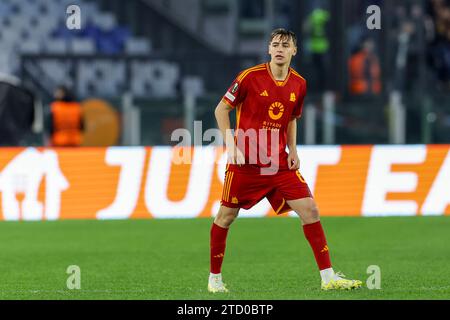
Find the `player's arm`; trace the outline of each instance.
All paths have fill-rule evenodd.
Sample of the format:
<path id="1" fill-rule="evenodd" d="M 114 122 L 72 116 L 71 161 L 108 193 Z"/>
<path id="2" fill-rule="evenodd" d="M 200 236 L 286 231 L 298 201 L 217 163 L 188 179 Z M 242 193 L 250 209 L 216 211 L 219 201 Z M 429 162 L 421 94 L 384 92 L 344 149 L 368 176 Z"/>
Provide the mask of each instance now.
<path id="1" fill-rule="evenodd" d="M 215 110 L 215 115 L 218 126 L 222 134 L 226 148 L 228 157 L 228 163 L 232 164 L 236 164 L 240 165 L 245 163 L 245 158 L 241 151 L 237 147 L 234 141 L 234 137 L 230 125 L 230 121 L 229 114 L 233 107 L 230 106 L 221 99 Z"/>
<path id="2" fill-rule="evenodd" d="M 306 81 L 302 77 L 303 81 L 298 96 L 298 100 L 295 106 L 290 120 L 288 124 L 287 131 L 287 145 L 289 150 L 288 161 L 288 165 L 289 169 L 294 170 L 298 170 L 300 162 L 297 152 L 297 119 L 301 117 L 304 101 L 306 94 L 307 89 L 306 85 Z"/>
<path id="3" fill-rule="evenodd" d="M 299 169 L 299 158 L 297 152 L 297 146 L 296 148 L 297 143 L 296 138 L 297 140 L 297 118 L 293 117 L 292 117 L 288 124 L 287 131 L 287 145 L 289 150 L 288 161 L 288 166 L 290 170 L 295 170 Z"/>

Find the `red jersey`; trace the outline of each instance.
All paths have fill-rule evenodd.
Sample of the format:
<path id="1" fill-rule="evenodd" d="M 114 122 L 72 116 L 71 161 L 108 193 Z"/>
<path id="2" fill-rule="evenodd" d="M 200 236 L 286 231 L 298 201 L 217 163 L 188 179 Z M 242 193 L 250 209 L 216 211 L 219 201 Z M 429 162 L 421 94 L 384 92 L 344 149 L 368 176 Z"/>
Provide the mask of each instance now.
<path id="1" fill-rule="evenodd" d="M 273 76 L 270 69 L 269 63 L 264 63 L 242 71 L 236 78 L 224 96 L 222 101 L 231 107 L 236 109 L 236 130 L 235 135 L 237 146 L 245 154 L 246 164 L 257 167 L 277 166 L 278 170 L 288 170 L 286 146 L 287 142 L 287 127 L 290 120 L 301 116 L 306 89 L 306 80 L 290 67 L 285 81 L 277 81 Z"/>

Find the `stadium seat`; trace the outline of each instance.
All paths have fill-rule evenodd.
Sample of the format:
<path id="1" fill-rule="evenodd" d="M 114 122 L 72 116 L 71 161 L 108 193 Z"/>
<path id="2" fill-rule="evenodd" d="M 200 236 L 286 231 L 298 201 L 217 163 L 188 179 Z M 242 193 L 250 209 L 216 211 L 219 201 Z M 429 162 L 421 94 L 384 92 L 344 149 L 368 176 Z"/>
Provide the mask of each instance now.
<path id="1" fill-rule="evenodd" d="M 125 45 L 125 52 L 128 54 L 142 55 L 146 55 L 150 53 L 151 51 L 151 44 L 148 39 L 140 38 L 130 38 L 126 40 Z"/>
<path id="2" fill-rule="evenodd" d="M 2 16 L 0 16 L 0 29 L 2 29 L 6 27 L 8 27 L 8 17 Z"/>
<path id="3" fill-rule="evenodd" d="M 62 18 L 66 16 L 66 7 L 59 1 L 45 1 L 42 7 L 46 7 L 46 14 L 45 14 L 41 16 L 50 17 L 57 17 Z"/>
<path id="4" fill-rule="evenodd" d="M 0 72 L 14 73 L 20 71 L 20 54 L 38 54 L 42 53 L 60 55 L 74 54 L 79 55 L 91 55 L 99 54 L 114 55 L 124 53 L 131 55 L 149 55 L 152 51 L 152 43 L 150 39 L 139 37 L 133 37 L 128 27 L 119 25 L 115 14 L 101 10 L 96 1 L 75 0 L 0 0 Z M 85 96 L 90 94 L 107 95 L 114 95 L 125 88 L 126 69 L 124 63 L 118 64 L 111 61 L 102 60 L 96 61 L 82 62 L 78 67 L 79 72 L 78 77 L 80 93 Z M 172 95 L 176 90 L 179 74 L 178 66 L 172 63 L 158 61 L 142 63 L 133 71 L 135 75 L 130 83 L 132 91 L 142 96 L 154 95 L 164 97 Z M 53 61 L 43 60 L 40 68 L 56 83 L 63 83 L 75 75 L 69 73 L 71 69 L 69 60 L 57 60 Z M 82 11 L 82 30 L 69 30 L 66 26 L 65 20 L 67 16 L 66 9 L 71 4 L 77 4 Z M 201 0 L 189 0 L 176 10 L 183 15 L 188 8 L 199 8 Z M 161 1 L 162 6 L 167 2 Z"/>
<path id="5" fill-rule="evenodd" d="M 58 24 L 58 20 L 54 19 L 50 19 L 42 17 L 41 17 L 38 28 L 39 28 L 39 31 L 44 35 L 42 36 L 47 36 L 50 34 L 57 28 Z"/>
<path id="6" fill-rule="evenodd" d="M 38 6 L 38 2 L 34 1 L 33 2 L 29 1 L 18 1 L 18 5 L 20 6 L 20 11 L 22 16 L 26 17 L 35 15 L 38 11 L 39 10 Z"/>
<path id="7" fill-rule="evenodd" d="M 16 15 L 9 17 L 9 27 L 15 31 L 19 33 L 23 31 L 23 30 L 27 30 L 29 27 L 29 16 L 24 15 L 20 14 L 21 15 Z"/>
<path id="8" fill-rule="evenodd" d="M 92 39 L 85 38 L 87 39 L 79 38 L 75 38 L 70 41 L 70 52 L 76 54 L 95 54 L 96 52 L 96 48 L 95 44 Z"/>
<path id="9" fill-rule="evenodd" d="M 88 23 L 94 22 L 94 18 L 98 16 L 100 14 L 100 10 L 98 8 L 97 3 L 93 2 L 82 2 L 80 5 L 81 10 L 82 8 L 83 15 L 81 20 L 82 28 L 85 28 Z"/>
<path id="10" fill-rule="evenodd" d="M 11 15 L 11 8 L 10 4 L 6 1 L 0 1 L 0 18 L 5 17 L 7 17 Z"/>
<path id="11" fill-rule="evenodd" d="M 92 21 L 103 31 L 108 31 L 113 29 L 117 26 L 117 22 L 115 16 L 112 14 L 103 12 L 92 16 Z"/>
<path id="12" fill-rule="evenodd" d="M 44 50 L 46 53 L 53 54 L 63 54 L 67 53 L 68 49 L 66 40 L 61 39 L 57 39 L 49 38 L 51 39 L 46 39 L 44 43 Z"/>
<path id="13" fill-rule="evenodd" d="M 5 46 L 14 45 L 20 40 L 21 35 L 18 31 L 10 27 L 5 27 L 0 29 L 0 43 L 4 44 Z"/>
<path id="14" fill-rule="evenodd" d="M 37 54 L 41 52 L 42 50 L 41 43 L 37 41 L 23 41 L 25 42 L 21 42 L 19 46 L 20 53 L 25 54 Z"/>

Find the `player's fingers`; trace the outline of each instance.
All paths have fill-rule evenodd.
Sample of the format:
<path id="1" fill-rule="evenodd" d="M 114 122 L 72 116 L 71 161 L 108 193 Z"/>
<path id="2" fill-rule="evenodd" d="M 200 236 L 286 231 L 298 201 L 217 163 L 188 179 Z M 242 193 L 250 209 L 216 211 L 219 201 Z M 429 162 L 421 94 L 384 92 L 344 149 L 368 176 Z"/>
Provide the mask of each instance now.
<path id="1" fill-rule="evenodd" d="M 236 155 L 236 163 L 239 165 L 241 165 L 245 163 L 245 158 L 241 152 L 239 150 Z"/>
<path id="2" fill-rule="evenodd" d="M 295 159 L 291 158 L 293 157 L 288 157 L 288 167 L 290 170 L 294 168 L 295 164 Z"/>
<path id="3" fill-rule="evenodd" d="M 245 163 L 245 159 L 244 161 L 243 157 L 238 157 L 237 161 L 238 159 L 237 163 L 238 162 L 239 165 L 243 165 Z"/>

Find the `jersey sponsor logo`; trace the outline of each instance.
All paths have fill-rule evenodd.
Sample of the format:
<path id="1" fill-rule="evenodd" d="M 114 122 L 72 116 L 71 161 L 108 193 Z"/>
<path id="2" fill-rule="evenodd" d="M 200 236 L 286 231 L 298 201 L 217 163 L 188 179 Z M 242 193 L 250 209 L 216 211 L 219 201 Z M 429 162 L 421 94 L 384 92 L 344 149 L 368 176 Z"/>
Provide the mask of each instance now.
<path id="1" fill-rule="evenodd" d="M 273 102 L 269 108 L 268 113 L 271 119 L 276 120 L 280 119 L 283 115 L 284 111 L 284 107 L 282 103 L 278 102 Z"/>
<path id="2" fill-rule="evenodd" d="M 329 249 L 327 245 L 325 245 L 323 249 L 322 248 L 321 253 L 323 253 L 329 251 Z"/>
<path id="3" fill-rule="evenodd" d="M 234 102 L 235 98 L 236 97 L 229 92 L 226 92 L 225 97 L 227 98 L 232 102 Z"/>
<path id="4" fill-rule="evenodd" d="M 296 101 L 296 97 L 295 93 L 292 92 L 290 95 L 290 100 L 291 102 L 295 102 Z"/>
<path id="5" fill-rule="evenodd" d="M 232 197 L 232 199 L 231 203 L 236 204 L 238 204 L 238 200 L 237 197 Z"/>
<path id="6" fill-rule="evenodd" d="M 233 94 L 238 90 L 238 83 L 235 83 L 231 91 L 232 95 Z"/>
<path id="7" fill-rule="evenodd" d="M 259 95 L 262 96 L 268 97 L 269 96 L 267 91 L 265 90 Z"/>

